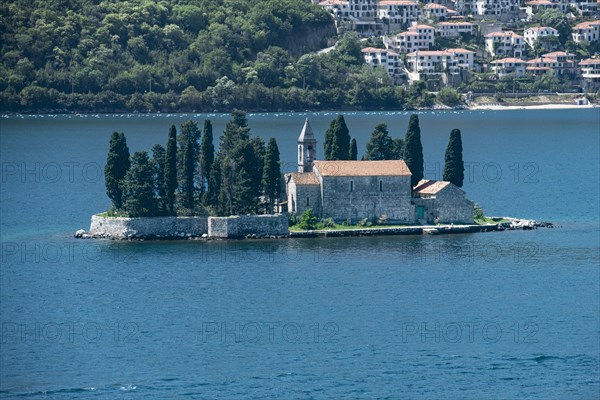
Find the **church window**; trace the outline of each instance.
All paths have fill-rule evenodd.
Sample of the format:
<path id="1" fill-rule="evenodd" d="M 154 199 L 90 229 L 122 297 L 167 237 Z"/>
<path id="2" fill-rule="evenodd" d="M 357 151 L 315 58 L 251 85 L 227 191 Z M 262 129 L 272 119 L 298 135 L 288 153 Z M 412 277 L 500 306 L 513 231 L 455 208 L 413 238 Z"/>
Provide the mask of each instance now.
<path id="1" fill-rule="evenodd" d="M 381 179 L 379 182 L 379 191 L 382 192 L 383 192 L 383 182 Z"/>
<path id="2" fill-rule="evenodd" d="M 350 182 L 350 192 L 353 192 L 354 187 L 354 183 L 352 179 Z"/>

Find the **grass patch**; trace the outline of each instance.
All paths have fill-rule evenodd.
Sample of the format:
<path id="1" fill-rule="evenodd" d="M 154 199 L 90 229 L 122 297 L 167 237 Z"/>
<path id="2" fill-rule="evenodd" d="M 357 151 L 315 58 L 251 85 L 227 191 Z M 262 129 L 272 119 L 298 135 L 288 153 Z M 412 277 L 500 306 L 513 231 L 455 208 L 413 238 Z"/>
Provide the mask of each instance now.
<path id="1" fill-rule="evenodd" d="M 314 230 L 357 230 L 362 229 L 367 230 L 371 229 L 392 228 L 398 228 L 414 226 L 415 225 L 373 225 L 369 226 L 355 225 L 351 225 L 335 224 L 334 226 L 330 226 L 326 227 L 319 224 L 318 223 Z M 309 231 L 301 228 L 297 225 L 293 225 L 289 227 L 290 231 L 298 232 Z"/>

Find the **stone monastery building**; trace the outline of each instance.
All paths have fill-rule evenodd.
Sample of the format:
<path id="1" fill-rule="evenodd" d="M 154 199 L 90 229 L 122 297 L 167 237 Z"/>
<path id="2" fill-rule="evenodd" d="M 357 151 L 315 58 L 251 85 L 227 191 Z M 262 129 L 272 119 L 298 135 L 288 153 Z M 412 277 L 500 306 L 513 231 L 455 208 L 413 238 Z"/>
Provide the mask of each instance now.
<path id="1" fill-rule="evenodd" d="M 316 160 L 316 147 L 317 143 L 307 118 L 298 140 L 298 172 L 285 174 L 285 181 L 289 213 L 300 214 L 310 208 L 318 218 L 332 217 L 338 223 L 348 221 L 353 224 L 365 219 L 374 221 L 378 219 L 383 220 L 388 224 L 464 223 L 473 223 L 474 203 L 466 198 L 462 190 L 450 182 L 422 180 L 412 189 L 411 184 L 411 172 L 403 160 L 371 161 L 326 161 Z"/>

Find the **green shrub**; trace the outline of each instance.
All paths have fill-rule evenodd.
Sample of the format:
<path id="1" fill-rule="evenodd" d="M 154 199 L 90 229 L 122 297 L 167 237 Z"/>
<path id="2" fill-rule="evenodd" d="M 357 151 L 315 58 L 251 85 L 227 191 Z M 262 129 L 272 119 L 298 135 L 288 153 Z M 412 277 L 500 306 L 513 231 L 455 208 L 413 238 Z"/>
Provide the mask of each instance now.
<path id="1" fill-rule="evenodd" d="M 312 209 L 307 209 L 309 210 L 304 211 L 301 215 L 298 222 L 298 226 L 302 229 L 307 230 L 311 230 L 316 229 L 317 225 L 317 219 L 312 212 Z"/>

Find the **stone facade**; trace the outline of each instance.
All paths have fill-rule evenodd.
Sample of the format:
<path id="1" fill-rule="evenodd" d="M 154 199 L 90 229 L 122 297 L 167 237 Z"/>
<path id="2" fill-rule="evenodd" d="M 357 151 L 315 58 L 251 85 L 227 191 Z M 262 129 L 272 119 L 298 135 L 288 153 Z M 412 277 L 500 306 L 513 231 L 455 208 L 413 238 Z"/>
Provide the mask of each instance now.
<path id="1" fill-rule="evenodd" d="M 312 209 L 315 215 L 322 215 L 321 203 L 320 199 L 321 195 L 320 183 L 313 173 L 305 174 L 293 173 L 286 175 L 286 181 L 288 204 L 288 211 L 299 215 L 308 209 Z"/>
<path id="2" fill-rule="evenodd" d="M 319 215 L 323 217 L 330 217 L 339 222 L 347 221 L 354 224 L 365 218 L 371 221 L 376 220 L 383 216 L 387 217 L 387 223 L 414 223 L 414 209 L 411 204 L 410 175 L 404 176 L 321 176 L 322 187 L 322 211 Z"/>
<path id="3" fill-rule="evenodd" d="M 250 236 L 255 237 L 289 236 L 289 220 L 287 215 L 283 214 L 275 215 L 256 215 L 242 216 L 220 217 L 210 217 L 208 220 L 208 236 L 212 238 L 242 238 Z"/>
<path id="4" fill-rule="evenodd" d="M 474 221 L 474 203 L 466 198 L 465 193 L 455 185 L 449 182 L 443 181 L 437 181 L 421 180 L 414 189 L 414 195 L 413 202 L 415 206 L 416 218 L 420 223 L 433 223 L 437 222 L 446 223 L 455 223 L 472 224 Z"/>

